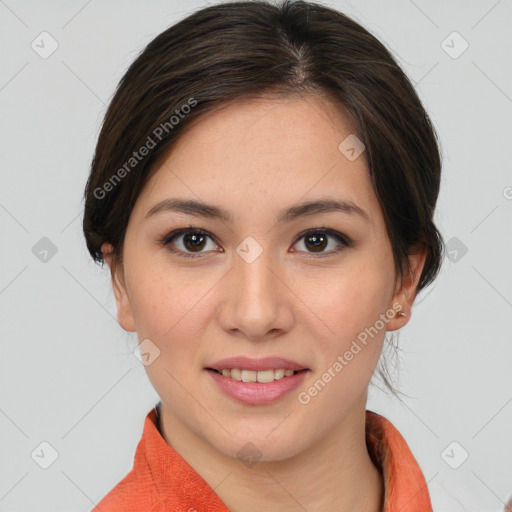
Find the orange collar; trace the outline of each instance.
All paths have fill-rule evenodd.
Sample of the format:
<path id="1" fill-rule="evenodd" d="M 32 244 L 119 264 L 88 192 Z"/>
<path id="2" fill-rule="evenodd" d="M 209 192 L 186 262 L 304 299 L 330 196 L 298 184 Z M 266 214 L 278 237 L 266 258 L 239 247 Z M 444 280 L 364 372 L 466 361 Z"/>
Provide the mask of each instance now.
<path id="1" fill-rule="evenodd" d="M 432 507 L 426 481 L 418 464 L 404 438 L 391 422 L 384 417 L 374 412 L 366 410 L 366 443 L 370 456 L 383 475 L 385 488 L 385 498 L 383 512 L 432 512 Z"/>
<path id="2" fill-rule="evenodd" d="M 155 423 L 156 411 L 154 407 L 146 416 L 144 424 L 142 437 L 138 444 L 132 469 L 100 502 L 91 512 L 146 512 L 165 512 L 171 510 L 175 512 L 188 512 L 209 510 L 207 512 L 230 512 L 210 486 L 163 438 Z M 389 420 L 374 412 L 366 410 L 366 442 L 370 456 L 383 475 L 385 488 L 385 500 L 383 512 L 433 512 L 426 482 L 422 472 L 404 438 Z"/>

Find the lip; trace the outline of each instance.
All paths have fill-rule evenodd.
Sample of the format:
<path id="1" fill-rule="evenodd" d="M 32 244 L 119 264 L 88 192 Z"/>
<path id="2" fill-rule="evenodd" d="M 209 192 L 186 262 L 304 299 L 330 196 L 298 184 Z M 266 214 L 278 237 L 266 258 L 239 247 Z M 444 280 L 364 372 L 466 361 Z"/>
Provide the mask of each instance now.
<path id="1" fill-rule="evenodd" d="M 242 403 L 249 405 L 267 405 L 279 401 L 298 387 L 304 380 L 306 376 L 310 371 L 305 369 L 291 376 L 276 380 L 269 383 L 248 382 L 238 381 L 222 375 L 211 369 L 205 368 L 203 371 L 210 375 L 213 380 L 221 391 L 232 398 Z M 270 364 L 267 359 L 265 364 Z M 226 364 L 225 360 L 220 363 Z M 295 364 L 289 361 L 288 361 L 289 364 Z"/>
<path id="2" fill-rule="evenodd" d="M 309 370 L 309 368 L 294 361 L 275 356 L 260 358 L 249 358 L 245 356 L 235 356 L 218 361 L 205 367 L 207 369 L 209 368 L 218 370 L 229 369 L 251 370 L 254 371 L 276 369 L 292 370 L 296 371 L 305 370 Z"/>

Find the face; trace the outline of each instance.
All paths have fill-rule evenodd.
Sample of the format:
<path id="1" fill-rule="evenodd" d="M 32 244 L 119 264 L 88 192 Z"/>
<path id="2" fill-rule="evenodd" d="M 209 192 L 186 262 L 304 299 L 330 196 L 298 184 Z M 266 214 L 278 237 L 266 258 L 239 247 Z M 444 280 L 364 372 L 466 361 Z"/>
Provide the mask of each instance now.
<path id="1" fill-rule="evenodd" d="M 170 153 L 160 163 L 137 200 L 129 220 L 123 250 L 123 267 L 113 280 L 120 324 L 125 330 L 137 332 L 140 343 L 148 338 L 156 358 L 145 369 L 168 414 L 185 428 L 221 452 L 232 457 L 249 441 L 261 451 L 263 460 L 282 460 L 304 451 L 339 428 L 354 412 L 364 410 L 367 388 L 379 359 L 386 330 L 395 330 L 407 322 L 417 279 L 396 283 L 392 251 L 378 200 L 373 192 L 363 156 L 350 160 L 338 147 L 353 131 L 336 107 L 318 96 L 295 99 L 260 99 L 239 101 L 205 116 L 184 134 Z M 281 357 L 306 370 L 270 383 L 244 383 L 208 370 L 222 359 L 240 356 L 252 359 Z M 204 203 L 226 212 L 223 218 L 188 207 L 154 207 L 169 199 Z M 319 203 L 332 200 L 345 205 L 340 209 L 296 208 L 305 203 Z M 410 260 L 419 278 L 424 257 Z M 224 363 L 225 369 L 243 367 L 246 362 Z M 408 313 L 404 319 L 395 315 L 399 306 Z M 285 363 L 273 361 L 275 370 L 283 367 Z"/>

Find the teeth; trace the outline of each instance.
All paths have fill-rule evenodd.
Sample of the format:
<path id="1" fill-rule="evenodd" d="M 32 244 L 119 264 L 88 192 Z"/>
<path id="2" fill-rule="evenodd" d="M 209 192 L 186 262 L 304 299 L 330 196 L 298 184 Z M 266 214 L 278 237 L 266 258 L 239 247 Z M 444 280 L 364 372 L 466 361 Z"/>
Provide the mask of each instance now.
<path id="1" fill-rule="evenodd" d="M 285 370 L 279 369 L 278 370 L 274 370 L 274 377 L 277 381 L 285 376 Z"/>
<path id="2" fill-rule="evenodd" d="M 234 369 L 224 369 L 220 371 L 214 370 L 226 377 L 229 377 L 237 381 L 267 383 L 287 377 L 291 376 L 296 372 L 293 370 L 286 370 L 282 369 L 257 371 Z"/>
<path id="3" fill-rule="evenodd" d="M 243 382 L 256 382 L 257 380 L 257 376 L 260 372 L 246 370 L 242 370 L 241 374 L 241 378 Z"/>

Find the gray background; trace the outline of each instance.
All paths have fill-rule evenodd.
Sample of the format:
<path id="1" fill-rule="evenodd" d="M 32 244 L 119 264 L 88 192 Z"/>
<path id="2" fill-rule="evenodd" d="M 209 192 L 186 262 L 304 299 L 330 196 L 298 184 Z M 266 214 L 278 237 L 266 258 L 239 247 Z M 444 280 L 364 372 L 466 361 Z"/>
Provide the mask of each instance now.
<path id="1" fill-rule="evenodd" d="M 146 413 L 159 401 L 140 362 L 129 352 L 137 346 L 136 335 L 125 333 L 118 325 L 108 269 L 94 264 L 86 251 L 81 228 L 82 196 L 101 120 L 118 81 L 141 49 L 161 31 L 206 3 L 198 1 L 7 1 L 0 1 L 0 33 L 3 63 L 0 70 L 1 150 L 0 224 L 1 228 L 0 319 L 2 334 L 0 369 L 0 512 L 51 511 L 88 511 L 130 470 Z M 512 99 L 512 1 L 366 0 L 352 4 L 342 1 L 323 1 L 355 18 L 389 47 L 414 83 L 440 135 L 444 161 L 444 172 L 436 219 L 450 251 L 437 282 L 418 297 L 410 323 L 401 330 L 399 386 L 408 396 L 405 407 L 372 386 L 368 408 L 386 416 L 402 433 L 421 466 L 429 486 L 435 511 L 500 511 L 512 493 L 512 273 L 509 266 L 512 259 L 512 168 L 510 163 Z M 30 455 L 46 440 L 59 454 L 52 466 L 42 469 Z M 45 30 L 58 42 L 58 49 L 46 59 L 31 48 Z M 465 40 L 470 46 L 460 55 Z"/>

